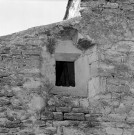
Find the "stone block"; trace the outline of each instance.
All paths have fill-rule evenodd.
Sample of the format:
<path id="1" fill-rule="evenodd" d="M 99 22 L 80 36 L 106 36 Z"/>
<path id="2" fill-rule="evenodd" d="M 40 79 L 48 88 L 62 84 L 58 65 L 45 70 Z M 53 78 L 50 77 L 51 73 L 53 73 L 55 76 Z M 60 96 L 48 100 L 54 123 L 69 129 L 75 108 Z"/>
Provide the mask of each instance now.
<path id="1" fill-rule="evenodd" d="M 9 105 L 11 104 L 10 100 L 8 98 L 4 98 L 4 97 L 0 99 L 0 106 Z"/>
<path id="2" fill-rule="evenodd" d="M 7 110 L 5 107 L 0 107 L 0 113 L 1 113 Z"/>
<path id="3" fill-rule="evenodd" d="M 39 126 L 40 127 L 46 127 L 46 122 L 44 121 L 38 120 L 34 122 L 34 124 Z"/>
<path id="4" fill-rule="evenodd" d="M 89 65 L 90 71 L 90 75 L 89 73 L 90 78 L 91 78 L 95 77 L 99 75 L 99 62 L 97 61 L 94 62 Z"/>
<path id="5" fill-rule="evenodd" d="M 47 120 L 46 123 L 46 127 L 52 127 L 53 125 L 53 120 Z"/>
<path id="6" fill-rule="evenodd" d="M 134 117 L 127 117 L 127 120 L 126 121 L 131 124 L 134 124 Z"/>
<path id="7" fill-rule="evenodd" d="M 54 135 L 56 133 L 57 129 L 56 127 L 47 127 L 46 129 L 45 127 L 45 132 L 48 134 Z"/>
<path id="8" fill-rule="evenodd" d="M 11 54 L 14 55 L 20 55 L 22 51 L 23 50 L 16 49 L 18 48 L 14 48 L 12 49 L 11 50 Z"/>
<path id="9" fill-rule="evenodd" d="M 3 135 L 6 133 L 8 133 L 10 130 L 6 128 L 0 128 L 0 133 L 3 133 Z"/>
<path id="10" fill-rule="evenodd" d="M 36 68 L 31 68 L 27 69 L 24 69 L 20 71 L 20 73 L 25 74 L 36 74 L 36 75 L 40 74 L 40 69 Z"/>
<path id="11" fill-rule="evenodd" d="M 5 94 L 1 92 L 0 93 L 0 97 L 6 96 L 5 95 Z"/>
<path id="12" fill-rule="evenodd" d="M 31 110 L 38 111 L 42 110 L 46 105 L 44 99 L 45 98 L 43 98 L 39 95 L 34 95 L 32 98 L 30 104 L 29 102 L 29 107 Z"/>
<path id="13" fill-rule="evenodd" d="M 41 51 L 39 48 L 35 48 L 37 49 L 28 49 L 21 52 L 25 55 L 38 55 L 36 56 L 40 55 Z"/>
<path id="14" fill-rule="evenodd" d="M 116 100 L 114 101 L 112 101 L 108 104 L 111 106 L 115 108 L 119 107 L 120 101 Z"/>
<path id="15" fill-rule="evenodd" d="M 70 125 L 70 121 L 53 121 L 53 125 L 54 127 L 63 126 L 69 126 Z"/>
<path id="16" fill-rule="evenodd" d="M 6 117 L 6 113 L 5 112 L 1 112 L 0 114 L 0 118 L 5 118 Z"/>
<path id="17" fill-rule="evenodd" d="M 106 88 L 106 79 L 103 77 L 98 77 L 100 76 L 96 77 L 95 77 L 89 80 L 88 85 L 88 96 L 89 98 L 94 97 L 96 97 L 94 96 L 101 92 L 104 92 Z"/>
<path id="18" fill-rule="evenodd" d="M 24 130 L 23 132 L 23 129 L 20 133 L 20 135 L 35 135 L 35 133 L 33 133 L 33 131 Z"/>
<path id="19" fill-rule="evenodd" d="M 9 122 L 8 121 L 5 125 L 6 128 L 18 128 L 22 126 L 22 124 L 20 120 L 14 120 L 16 121 Z"/>
<path id="20" fill-rule="evenodd" d="M 86 114 L 85 117 L 86 122 L 87 121 L 91 120 L 91 115 L 90 114 Z"/>
<path id="21" fill-rule="evenodd" d="M 117 113 L 121 115 L 122 115 L 126 113 L 128 113 L 132 110 L 132 106 L 131 105 L 129 106 L 130 105 L 127 106 L 123 104 L 119 104 L 121 105 L 117 108 L 115 108 L 115 113 Z"/>
<path id="22" fill-rule="evenodd" d="M 9 98 L 14 96 L 14 95 L 13 91 L 8 92 L 10 91 L 6 91 L 5 90 L 4 95 Z"/>
<path id="23" fill-rule="evenodd" d="M 79 107 L 79 99 L 77 97 L 76 99 L 72 99 L 71 102 L 71 106 L 74 107 Z"/>
<path id="24" fill-rule="evenodd" d="M 122 115 L 118 114 L 109 114 L 108 117 L 109 121 L 121 122 L 125 121 L 126 117 L 126 114 Z"/>
<path id="25" fill-rule="evenodd" d="M 59 112 L 70 112 L 71 111 L 71 107 L 56 107 L 56 111 Z"/>
<path id="26" fill-rule="evenodd" d="M 63 101 L 65 100 L 61 100 L 63 99 L 56 97 L 58 96 L 53 96 L 55 97 L 50 98 L 47 103 L 48 103 L 49 106 L 64 107 L 66 106 L 66 103 Z"/>
<path id="27" fill-rule="evenodd" d="M 132 19 L 133 21 L 134 17 L 134 11 L 131 11 L 127 12 L 126 16 L 130 19 Z"/>
<path id="28" fill-rule="evenodd" d="M 89 128 L 89 122 L 87 121 L 80 121 L 78 126 L 80 129 Z"/>
<path id="29" fill-rule="evenodd" d="M 85 134 L 82 130 L 73 128 L 69 127 L 71 128 L 65 127 L 63 129 L 63 134 L 66 135 L 85 135 Z"/>
<path id="30" fill-rule="evenodd" d="M 104 115 L 108 115 L 112 110 L 112 108 L 108 106 L 106 106 L 104 110 Z"/>
<path id="31" fill-rule="evenodd" d="M 53 116 L 54 117 L 52 112 L 46 111 L 48 112 L 43 112 L 41 115 L 41 120 L 53 120 Z"/>
<path id="32" fill-rule="evenodd" d="M 89 64 L 90 64 L 94 62 L 99 60 L 97 51 L 92 52 L 89 56 L 88 54 L 88 60 Z"/>
<path id="33" fill-rule="evenodd" d="M 4 124 L 3 125 L 9 120 L 6 118 L 0 118 L 0 124 Z"/>
<path id="34" fill-rule="evenodd" d="M 106 133 L 109 135 L 122 135 L 123 131 L 123 129 L 119 128 L 107 127 L 106 129 Z"/>
<path id="35" fill-rule="evenodd" d="M 54 118 L 55 120 L 59 120 L 59 121 L 63 120 L 63 113 L 61 112 L 53 112 Z"/>
<path id="36" fill-rule="evenodd" d="M 103 100 L 107 100 L 106 101 L 112 98 L 112 97 L 111 93 L 103 93 L 105 94 L 101 93 L 103 94 L 99 94 L 99 99 Z"/>
<path id="37" fill-rule="evenodd" d="M 84 121 L 85 119 L 84 113 L 64 113 L 64 119 L 67 120 L 73 120 Z"/>
<path id="38" fill-rule="evenodd" d="M 53 112 L 57 111 L 56 110 L 56 107 L 54 106 L 51 106 L 47 107 L 47 110 Z"/>
<path id="39" fill-rule="evenodd" d="M 56 102 L 55 98 L 50 98 L 47 103 L 49 106 L 55 106 Z"/>
<path id="40" fill-rule="evenodd" d="M 32 79 L 28 81 L 23 84 L 23 87 L 27 89 L 35 89 L 40 87 L 41 86 L 41 82 L 40 81 L 36 81 Z"/>
<path id="41" fill-rule="evenodd" d="M 131 130 L 125 129 L 124 128 L 123 135 L 133 135 L 134 133 L 131 132 Z"/>
<path id="42" fill-rule="evenodd" d="M 72 112 L 75 113 L 89 113 L 89 109 L 87 108 L 72 108 Z"/>
<path id="43" fill-rule="evenodd" d="M 102 7 L 107 8 L 114 8 L 112 9 L 117 8 L 118 8 L 119 4 L 118 6 L 118 3 L 114 3 L 108 2 L 107 4 Z"/>
<path id="44" fill-rule="evenodd" d="M 98 70 L 98 74 L 101 76 L 108 76 L 111 72 L 115 72 L 114 71 L 115 66 L 110 63 L 111 64 L 104 62 L 99 62 Z"/>
<path id="45" fill-rule="evenodd" d="M 84 98 L 79 100 L 80 102 L 80 107 L 84 108 L 88 108 L 89 106 L 89 102 L 87 98 Z"/>
<path id="46" fill-rule="evenodd" d="M 86 113 L 85 118 L 88 123 L 88 126 L 91 127 L 99 127 L 100 125 L 100 117 L 96 116 L 93 114 L 87 114 Z"/>

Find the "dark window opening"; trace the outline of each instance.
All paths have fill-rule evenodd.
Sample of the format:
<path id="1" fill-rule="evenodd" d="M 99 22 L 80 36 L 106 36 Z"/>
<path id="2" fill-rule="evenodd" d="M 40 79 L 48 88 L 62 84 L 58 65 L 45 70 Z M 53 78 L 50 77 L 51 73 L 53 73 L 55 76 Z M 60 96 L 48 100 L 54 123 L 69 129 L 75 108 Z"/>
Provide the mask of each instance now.
<path id="1" fill-rule="evenodd" d="M 56 61 L 56 86 L 64 86 L 68 87 L 71 86 L 75 87 L 75 75 L 74 72 L 75 74 L 74 67 L 74 62 L 62 61 Z"/>

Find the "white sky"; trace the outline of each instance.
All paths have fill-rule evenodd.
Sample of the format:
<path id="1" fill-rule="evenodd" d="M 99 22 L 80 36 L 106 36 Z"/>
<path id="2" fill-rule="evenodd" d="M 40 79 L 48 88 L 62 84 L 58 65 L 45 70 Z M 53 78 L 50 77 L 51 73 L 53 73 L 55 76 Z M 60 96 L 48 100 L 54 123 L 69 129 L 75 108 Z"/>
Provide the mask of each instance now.
<path id="1" fill-rule="evenodd" d="M 37 26 L 44 25 L 56 22 L 62 21 L 65 14 L 67 4 L 68 0 L 0 0 L 0 36 L 9 34 L 23 30 L 24 30 L 28 28 Z"/>

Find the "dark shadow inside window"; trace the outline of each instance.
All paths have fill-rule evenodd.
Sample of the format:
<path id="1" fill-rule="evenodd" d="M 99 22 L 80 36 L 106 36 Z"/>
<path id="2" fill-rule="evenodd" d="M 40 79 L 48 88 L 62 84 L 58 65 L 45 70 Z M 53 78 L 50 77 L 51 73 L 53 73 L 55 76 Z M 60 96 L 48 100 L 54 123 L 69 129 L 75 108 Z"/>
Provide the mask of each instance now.
<path id="1" fill-rule="evenodd" d="M 75 75 L 74 72 L 75 74 L 74 67 L 74 62 L 62 61 L 56 61 L 56 86 L 64 86 L 68 87 L 71 86 L 75 87 Z"/>

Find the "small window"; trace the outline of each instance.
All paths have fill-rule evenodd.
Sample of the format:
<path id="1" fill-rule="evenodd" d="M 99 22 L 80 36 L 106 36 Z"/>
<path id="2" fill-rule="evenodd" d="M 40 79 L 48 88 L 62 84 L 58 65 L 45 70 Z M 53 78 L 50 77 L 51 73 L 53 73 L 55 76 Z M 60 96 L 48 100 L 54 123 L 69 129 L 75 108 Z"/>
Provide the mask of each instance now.
<path id="1" fill-rule="evenodd" d="M 56 86 L 64 86 L 69 87 L 70 86 L 75 87 L 75 75 L 74 72 L 75 74 L 74 67 L 74 62 L 62 61 L 56 61 Z"/>

